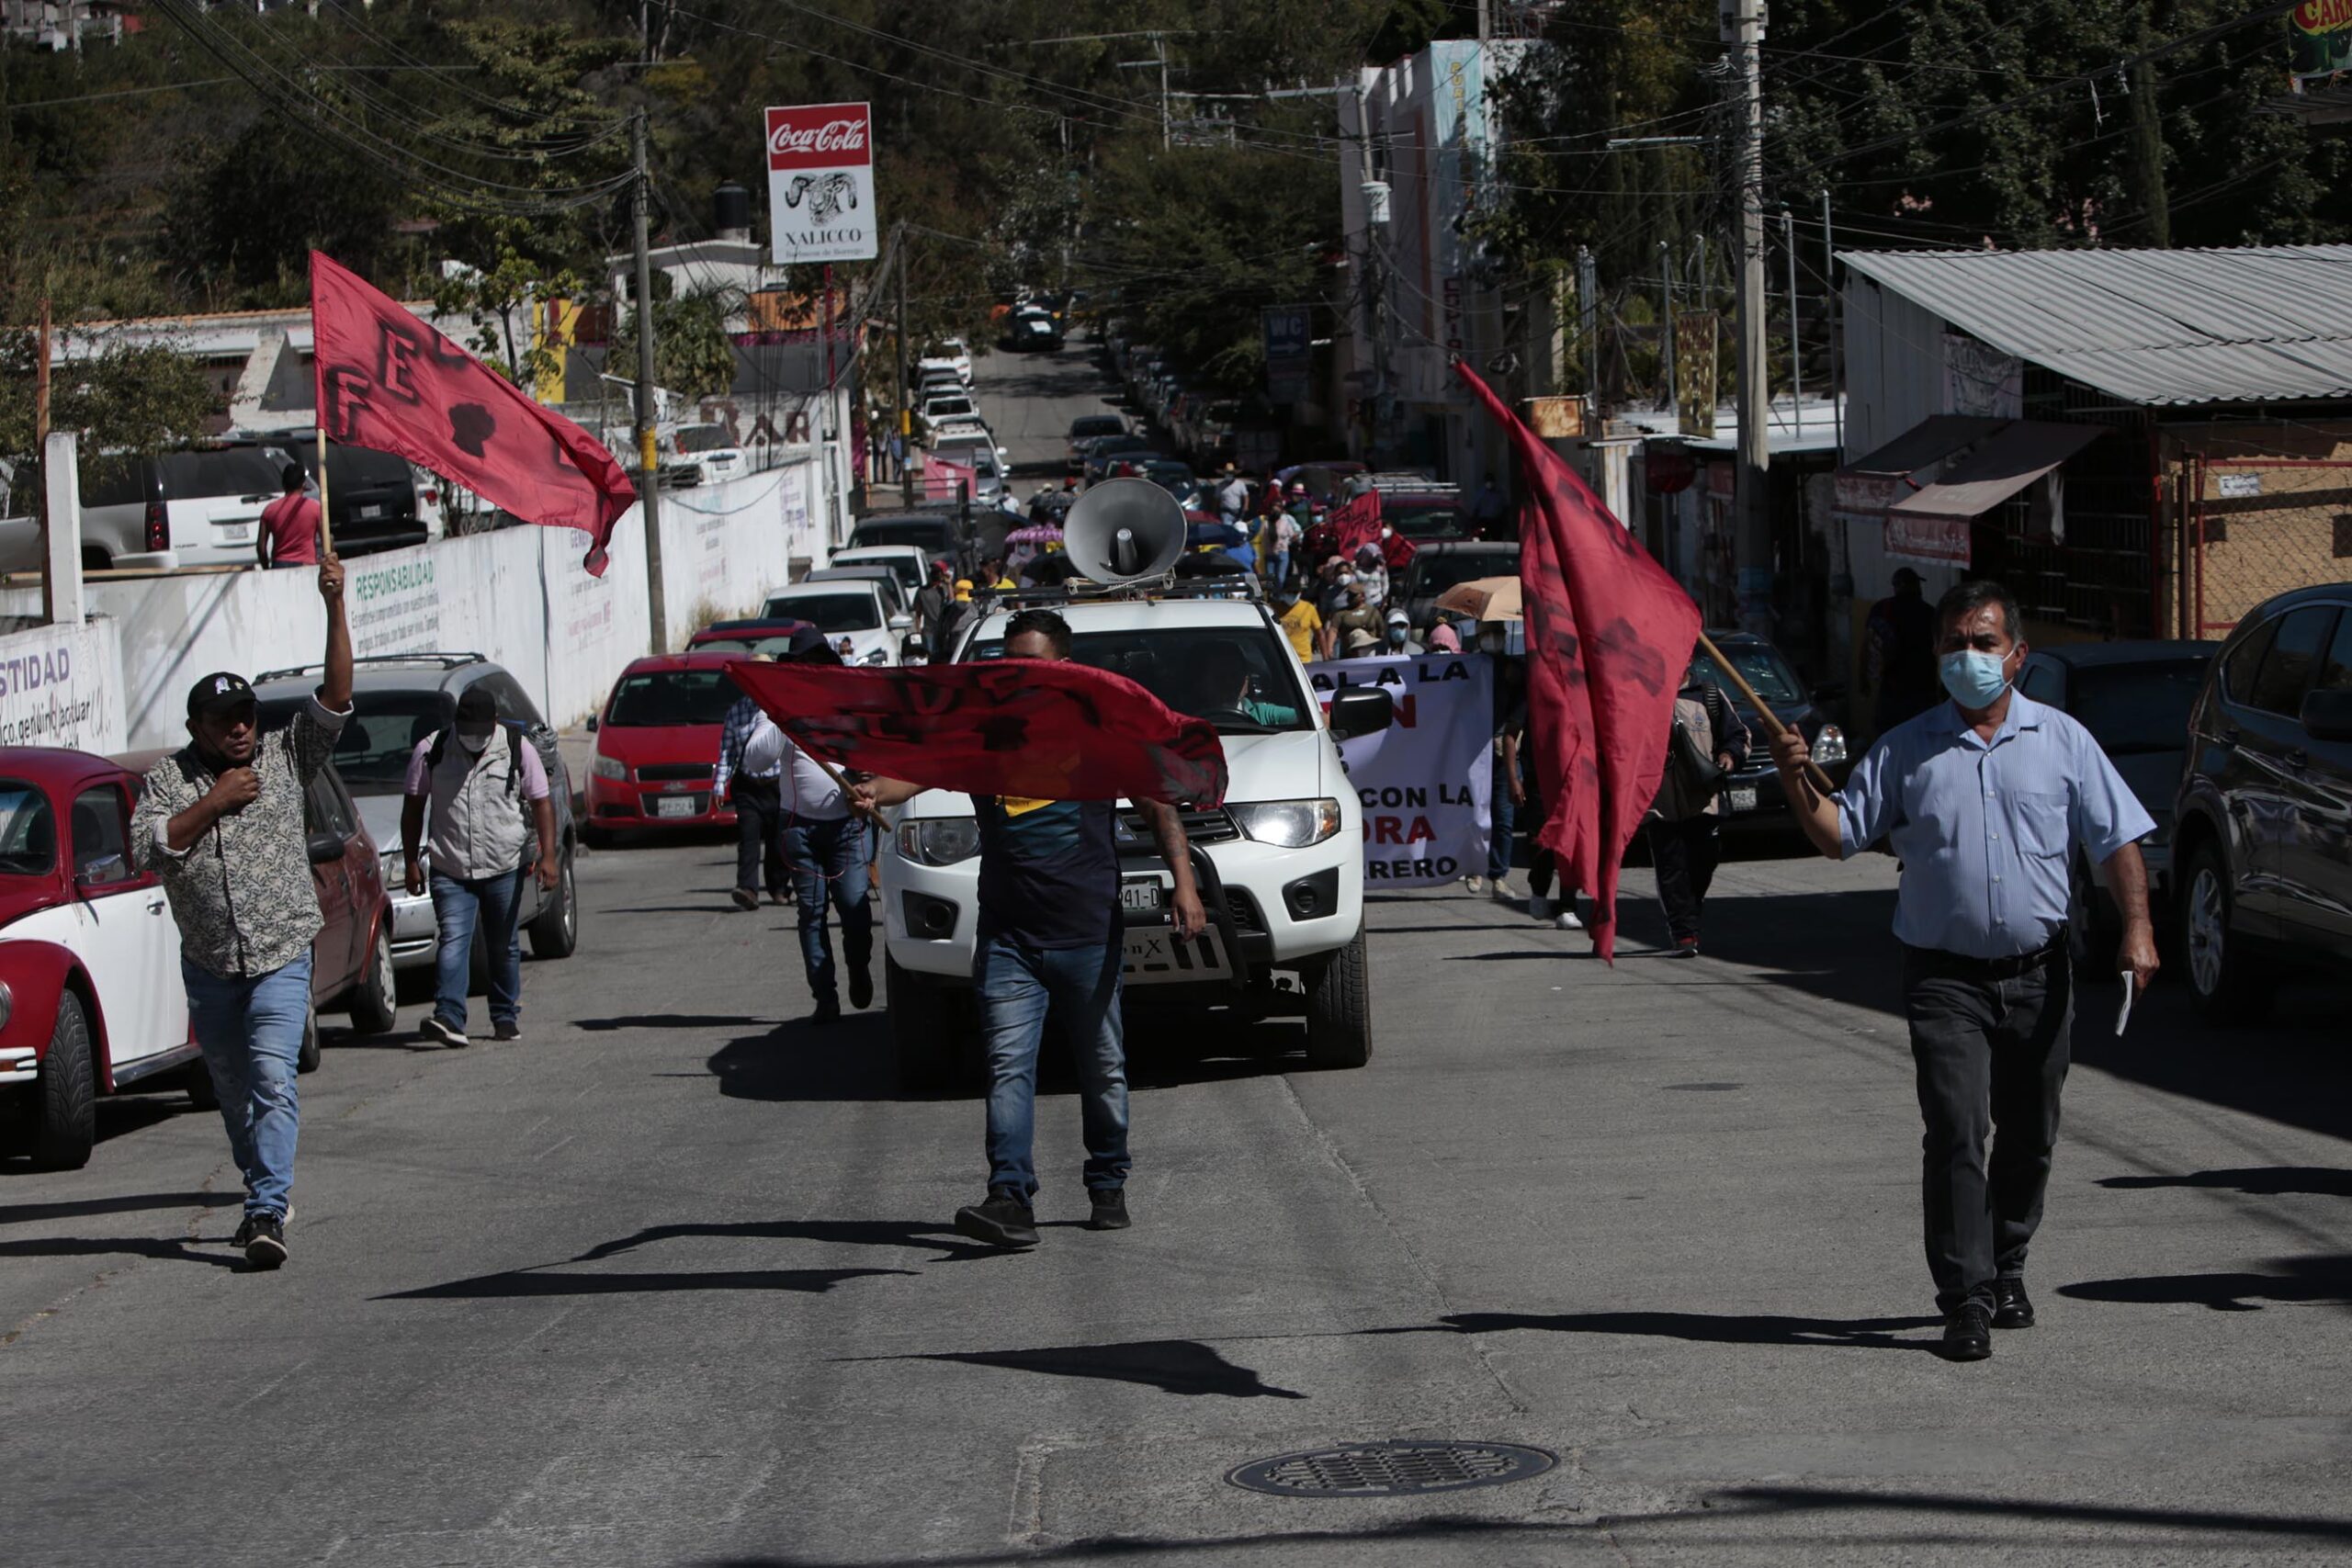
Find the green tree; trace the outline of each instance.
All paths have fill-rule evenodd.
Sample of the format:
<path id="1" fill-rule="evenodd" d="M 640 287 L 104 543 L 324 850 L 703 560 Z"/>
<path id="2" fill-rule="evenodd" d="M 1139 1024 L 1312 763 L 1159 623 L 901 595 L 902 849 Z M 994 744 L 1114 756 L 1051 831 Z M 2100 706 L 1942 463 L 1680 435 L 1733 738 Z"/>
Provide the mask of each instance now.
<path id="1" fill-rule="evenodd" d="M 688 400 L 724 394 L 733 389 L 737 360 L 727 328 L 729 315 L 741 301 L 724 290 L 711 288 L 656 300 L 653 307 L 657 384 Z M 607 351 L 606 365 L 611 374 L 633 378 L 638 362 L 636 312 L 632 308 L 618 319 Z"/>

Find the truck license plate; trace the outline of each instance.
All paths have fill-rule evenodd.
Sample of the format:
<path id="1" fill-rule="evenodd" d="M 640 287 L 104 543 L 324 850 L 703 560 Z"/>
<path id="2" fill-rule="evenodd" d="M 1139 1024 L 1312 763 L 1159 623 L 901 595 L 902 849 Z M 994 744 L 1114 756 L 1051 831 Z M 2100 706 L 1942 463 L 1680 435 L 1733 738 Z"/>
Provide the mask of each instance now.
<path id="1" fill-rule="evenodd" d="M 1757 808 L 1758 794 L 1756 787 L 1734 787 L 1728 791 L 1729 808 L 1735 812 L 1751 811 Z"/>
<path id="2" fill-rule="evenodd" d="M 1129 985 L 1226 979 L 1232 973 L 1216 928 L 1211 925 L 1197 938 L 1181 941 L 1170 928 L 1130 928 L 1124 934 L 1123 978 Z"/>
<path id="3" fill-rule="evenodd" d="M 1121 903 L 1124 913 L 1157 915 L 1162 911 L 1164 901 L 1163 885 L 1157 877 L 1128 877 L 1122 880 Z"/>
<path id="4" fill-rule="evenodd" d="M 665 818 L 684 818 L 695 815 L 696 799 L 690 795 L 665 795 L 654 799 L 655 817 Z"/>

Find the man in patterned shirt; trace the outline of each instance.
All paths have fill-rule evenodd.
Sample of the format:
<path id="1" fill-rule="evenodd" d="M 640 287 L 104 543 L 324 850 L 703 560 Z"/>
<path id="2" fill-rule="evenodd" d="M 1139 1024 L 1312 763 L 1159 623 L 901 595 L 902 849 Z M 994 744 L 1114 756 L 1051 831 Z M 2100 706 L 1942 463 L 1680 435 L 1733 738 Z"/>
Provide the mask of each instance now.
<path id="1" fill-rule="evenodd" d="M 311 1010 L 311 944 L 322 923 L 311 876 L 304 807 L 307 786 L 328 759 L 351 708 L 352 657 L 340 561 L 330 552 L 317 569 L 327 624 L 322 681 L 312 701 L 286 729 L 260 735 L 253 689 L 242 676 L 226 672 L 206 676 L 189 692 L 187 713 L 191 744 L 157 763 L 146 775 L 132 829 L 132 852 L 141 867 L 159 873 L 182 938 L 182 966 L 194 1030 L 211 1076 L 247 1196 L 236 1242 L 255 1268 L 277 1269 L 287 1258 L 285 1231 L 298 1132 L 297 1061 Z"/>

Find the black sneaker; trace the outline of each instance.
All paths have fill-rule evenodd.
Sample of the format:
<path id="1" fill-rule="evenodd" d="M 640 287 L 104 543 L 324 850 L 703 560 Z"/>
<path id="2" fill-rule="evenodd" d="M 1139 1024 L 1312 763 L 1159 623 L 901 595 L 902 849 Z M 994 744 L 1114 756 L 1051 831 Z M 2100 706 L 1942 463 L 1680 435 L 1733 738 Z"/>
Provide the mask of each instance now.
<path id="1" fill-rule="evenodd" d="M 1008 1189 L 997 1189 L 980 1204 L 959 1209 L 955 1218 L 955 1228 L 961 1234 L 991 1246 L 1009 1247 L 1032 1247 L 1041 1241 L 1030 1203 Z"/>
<path id="2" fill-rule="evenodd" d="M 752 889 L 739 887 L 732 890 L 731 895 L 733 901 L 739 908 L 747 911 L 756 909 L 758 906 L 758 896 Z"/>
<path id="3" fill-rule="evenodd" d="M 2036 1312 L 2019 1278 L 2000 1278 L 1995 1281 L 1995 1306 L 1990 1321 L 1993 1328 L 2004 1330 L 2030 1328 L 2036 1322 Z"/>
<path id="4" fill-rule="evenodd" d="M 458 1028 L 449 1024 L 434 1015 L 428 1015 L 422 1026 L 422 1032 L 426 1039 L 451 1048 L 462 1048 L 470 1044 L 468 1036 Z"/>
<path id="5" fill-rule="evenodd" d="M 874 988 L 870 967 L 859 967 L 851 972 L 848 981 L 848 994 L 851 1007 L 861 1010 L 870 1007 L 874 998 Z"/>
<path id="6" fill-rule="evenodd" d="M 522 1037 L 522 1032 L 518 1021 L 497 1021 L 493 1027 L 493 1039 L 499 1042 L 511 1042 L 519 1041 Z"/>
<path id="7" fill-rule="evenodd" d="M 822 1027 L 835 1023 L 842 1016 L 842 1010 L 837 999 L 828 998 L 819 1002 L 808 1021 L 814 1026 Z"/>
<path id="8" fill-rule="evenodd" d="M 243 1248 L 248 1263 L 257 1269 L 274 1269 L 281 1266 L 288 1255 L 282 1218 L 276 1213 L 265 1213 L 248 1218 Z"/>
<path id="9" fill-rule="evenodd" d="M 232 1240 L 232 1247 L 241 1251 L 245 1248 L 254 1234 L 260 1216 L 246 1213 Z"/>
<path id="10" fill-rule="evenodd" d="M 1091 1210 L 1087 1227 L 1097 1232 L 1128 1228 L 1133 1224 L 1125 1204 L 1123 1189 L 1098 1189 L 1090 1190 Z"/>
<path id="11" fill-rule="evenodd" d="M 1979 1303 L 1972 1301 L 1963 1303 L 1948 1316 L 1938 1353 L 1946 1359 L 1958 1362 L 1977 1361 L 1989 1359 L 1992 1354 L 1990 1328 L 1991 1315 L 1987 1308 Z"/>

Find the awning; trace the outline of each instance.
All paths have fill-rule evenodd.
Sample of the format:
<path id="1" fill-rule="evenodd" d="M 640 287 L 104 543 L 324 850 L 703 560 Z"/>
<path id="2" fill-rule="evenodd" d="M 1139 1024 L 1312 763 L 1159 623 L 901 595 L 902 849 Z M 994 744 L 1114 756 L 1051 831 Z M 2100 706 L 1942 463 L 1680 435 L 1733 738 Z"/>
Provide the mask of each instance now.
<path id="1" fill-rule="evenodd" d="M 1908 478 L 1984 439 L 2008 422 L 1994 417 L 1939 414 L 1925 419 L 1901 435 L 1839 469 L 1839 477 L 1875 478 Z"/>
<path id="2" fill-rule="evenodd" d="M 2107 427 L 2027 420 L 2011 421 L 1949 467 L 1936 481 L 1889 505 L 1889 514 L 1971 519 L 1989 511 L 2046 476 L 2099 435 Z"/>

